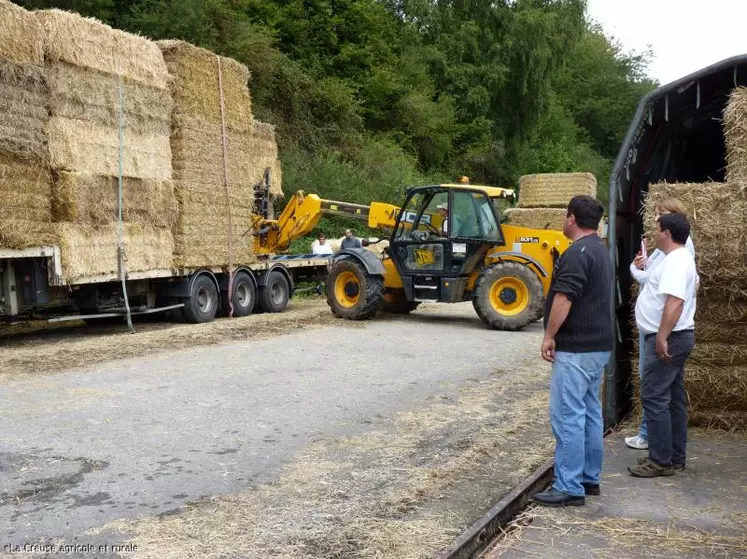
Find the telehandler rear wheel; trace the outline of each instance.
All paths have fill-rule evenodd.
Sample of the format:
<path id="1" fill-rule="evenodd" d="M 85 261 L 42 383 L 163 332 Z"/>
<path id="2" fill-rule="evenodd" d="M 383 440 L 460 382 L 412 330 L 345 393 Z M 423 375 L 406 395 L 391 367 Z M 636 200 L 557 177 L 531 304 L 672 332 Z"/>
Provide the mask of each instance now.
<path id="1" fill-rule="evenodd" d="M 329 271 L 326 284 L 327 288 L 327 301 L 333 313 L 338 317 L 355 320 L 362 320 L 372 318 L 381 307 L 384 295 L 384 288 L 383 277 L 369 274 L 363 265 L 355 260 L 348 258 L 335 263 Z"/>
<path id="2" fill-rule="evenodd" d="M 541 312 L 544 297 L 542 285 L 536 274 L 525 265 L 515 262 L 501 262 L 484 269 L 476 281 L 473 301 L 473 305 L 479 317 L 491 328 L 503 330 L 519 330 L 536 320 Z"/>

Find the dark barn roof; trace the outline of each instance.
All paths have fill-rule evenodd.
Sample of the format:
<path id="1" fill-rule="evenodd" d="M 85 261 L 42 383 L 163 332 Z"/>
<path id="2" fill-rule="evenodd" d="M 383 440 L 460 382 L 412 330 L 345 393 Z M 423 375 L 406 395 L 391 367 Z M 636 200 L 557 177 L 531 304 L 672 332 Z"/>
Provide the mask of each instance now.
<path id="1" fill-rule="evenodd" d="M 605 419 L 608 426 L 615 424 L 630 407 L 630 359 L 632 354 L 630 293 L 631 281 L 628 267 L 638 249 L 643 228 L 640 210 L 649 184 L 661 181 L 698 183 L 725 180 L 726 154 L 722 125 L 723 112 L 730 93 L 736 86 L 747 86 L 747 53 L 721 61 L 654 90 L 641 99 L 615 162 L 609 183 L 609 238 L 610 254 L 617 271 L 613 297 L 613 314 L 617 324 L 616 346 L 607 378 L 607 398 L 605 404 Z"/>

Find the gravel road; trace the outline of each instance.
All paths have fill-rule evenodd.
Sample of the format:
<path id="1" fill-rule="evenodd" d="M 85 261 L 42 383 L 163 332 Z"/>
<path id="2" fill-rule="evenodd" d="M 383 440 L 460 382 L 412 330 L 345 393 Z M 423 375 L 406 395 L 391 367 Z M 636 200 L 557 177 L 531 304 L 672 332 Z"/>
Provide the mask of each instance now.
<path id="1" fill-rule="evenodd" d="M 536 323 L 521 333 L 486 330 L 469 305 L 426 306 L 409 317 L 383 317 L 363 323 L 329 320 L 321 303 L 309 303 L 302 310 L 315 320 L 272 332 L 274 335 L 201 346 L 159 344 L 160 351 L 79 368 L 4 378 L 0 386 L 0 545 L 22 546 L 28 542 L 47 543 L 46 556 L 117 556 L 111 545 L 128 543 L 142 557 L 208 556 L 264 557 L 267 552 L 289 557 L 326 557 L 335 541 L 345 557 L 422 557 L 437 550 L 472 520 L 480 515 L 535 465 L 549 457 L 549 428 L 546 421 L 547 367 L 538 358 L 542 324 Z M 432 549 L 421 542 L 415 552 L 371 536 L 388 532 L 392 538 L 414 538 L 415 532 L 391 536 L 392 520 L 424 534 Z M 351 535 L 351 522 L 361 522 L 367 536 Z M 75 554 L 60 545 L 91 545 Z M 65 341 L 58 339 L 55 353 L 65 355 Z M 239 522 L 244 528 L 240 538 L 232 531 Z M 128 339 L 135 352 L 137 335 Z"/>

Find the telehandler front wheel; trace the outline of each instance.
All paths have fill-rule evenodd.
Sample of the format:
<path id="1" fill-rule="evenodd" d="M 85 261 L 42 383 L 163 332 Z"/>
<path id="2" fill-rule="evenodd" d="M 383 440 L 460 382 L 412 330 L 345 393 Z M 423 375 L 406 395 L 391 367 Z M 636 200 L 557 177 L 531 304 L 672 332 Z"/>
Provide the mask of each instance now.
<path id="1" fill-rule="evenodd" d="M 327 301 L 333 313 L 338 317 L 355 320 L 364 320 L 373 317 L 381 307 L 384 294 L 384 286 L 383 277 L 369 274 L 363 265 L 355 260 L 349 258 L 336 262 L 329 271 L 326 284 L 327 288 Z"/>
<path id="2" fill-rule="evenodd" d="M 479 317 L 491 328 L 503 330 L 519 330 L 536 320 L 542 311 L 544 297 L 542 285 L 538 277 L 528 266 L 515 262 L 501 262 L 484 269 L 476 281 L 473 301 L 473 305 Z"/>

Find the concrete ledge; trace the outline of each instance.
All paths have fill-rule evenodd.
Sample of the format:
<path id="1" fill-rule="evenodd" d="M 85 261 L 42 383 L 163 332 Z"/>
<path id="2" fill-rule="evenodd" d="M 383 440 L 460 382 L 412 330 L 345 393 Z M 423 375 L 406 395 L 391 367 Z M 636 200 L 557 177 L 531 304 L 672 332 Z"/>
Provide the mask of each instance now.
<path id="1" fill-rule="evenodd" d="M 554 464 L 552 460 L 543 465 L 524 480 L 464 532 L 449 546 L 436 555 L 438 559 L 467 559 L 484 550 L 511 520 L 525 508 L 535 493 L 549 484 L 553 478 Z"/>

